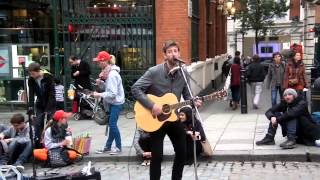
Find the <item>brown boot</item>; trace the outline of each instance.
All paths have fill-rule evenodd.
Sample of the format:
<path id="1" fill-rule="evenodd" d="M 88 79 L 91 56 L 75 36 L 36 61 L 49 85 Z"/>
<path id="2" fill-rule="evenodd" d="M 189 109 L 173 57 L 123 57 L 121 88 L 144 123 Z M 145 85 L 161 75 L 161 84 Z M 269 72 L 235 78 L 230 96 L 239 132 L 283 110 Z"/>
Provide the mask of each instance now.
<path id="1" fill-rule="evenodd" d="M 232 104 L 232 110 L 236 110 L 237 108 L 237 104 L 238 103 L 234 102 Z"/>

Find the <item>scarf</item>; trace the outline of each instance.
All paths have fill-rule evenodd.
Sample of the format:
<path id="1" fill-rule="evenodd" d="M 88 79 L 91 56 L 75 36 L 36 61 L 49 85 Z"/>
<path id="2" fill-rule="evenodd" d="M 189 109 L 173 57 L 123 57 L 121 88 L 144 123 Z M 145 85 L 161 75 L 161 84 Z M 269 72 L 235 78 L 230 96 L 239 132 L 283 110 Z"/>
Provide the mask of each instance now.
<path id="1" fill-rule="evenodd" d="M 106 80 L 107 79 L 109 74 L 111 70 L 111 66 L 109 65 L 107 66 L 103 69 L 99 75 L 99 78 L 102 80 Z"/>

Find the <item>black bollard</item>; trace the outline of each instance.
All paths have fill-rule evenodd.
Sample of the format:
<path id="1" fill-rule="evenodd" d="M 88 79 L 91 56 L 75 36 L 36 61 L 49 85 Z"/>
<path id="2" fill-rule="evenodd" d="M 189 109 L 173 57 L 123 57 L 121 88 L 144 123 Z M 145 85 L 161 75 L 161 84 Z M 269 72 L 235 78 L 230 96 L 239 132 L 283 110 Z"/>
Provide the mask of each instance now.
<path id="1" fill-rule="evenodd" d="M 240 78 L 241 82 L 240 86 L 241 98 L 241 114 L 246 114 L 248 113 L 247 100 L 247 94 L 246 77 L 246 69 L 242 68 L 241 71 L 241 76 Z"/>

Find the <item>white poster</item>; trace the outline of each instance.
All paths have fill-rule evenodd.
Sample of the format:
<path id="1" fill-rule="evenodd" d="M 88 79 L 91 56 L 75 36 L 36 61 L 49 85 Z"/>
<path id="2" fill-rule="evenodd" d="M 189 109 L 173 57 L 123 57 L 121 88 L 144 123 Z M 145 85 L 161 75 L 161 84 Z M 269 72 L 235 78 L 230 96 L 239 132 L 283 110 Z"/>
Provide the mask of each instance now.
<path id="1" fill-rule="evenodd" d="M 1 47 L 0 48 L 0 76 L 9 76 L 10 74 L 10 65 L 9 61 L 10 63 L 9 56 L 9 47 L 5 47 L 3 46 Z"/>

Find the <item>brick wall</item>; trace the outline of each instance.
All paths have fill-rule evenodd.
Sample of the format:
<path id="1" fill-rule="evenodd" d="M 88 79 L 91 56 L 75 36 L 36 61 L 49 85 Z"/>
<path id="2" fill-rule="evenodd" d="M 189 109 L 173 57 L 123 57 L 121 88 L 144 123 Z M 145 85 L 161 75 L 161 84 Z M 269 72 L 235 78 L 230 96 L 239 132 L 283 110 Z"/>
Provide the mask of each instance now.
<path id="1" fill-rule="evenodd" d="M 297 17 L 299 18 L 298 21 L 300 18 L 300 4 L 301 4 L 300 0 L 290 0 L 290 14 L 289 19 L 292 20 L 296 18 Z"/>
<path id="2" fill-rule="evenodd" d="M 315 9 L 316 7 L 315 14 L 316 12 L 315 17 L 315 22 L 316 24 L 320 24 L 320 5 L 316 5 Z"/>
<path id="3" fill-rule="evenodd" d="M 188 17 L 188 0 L 155 0 L 156 18 L 156 64 L 163 62 L 163 57 L 162 46 L 165 41 L 171 39 L 175 40 L 180 43 L 181 51 L 182 60 L 183 59 L 190 63 L 191 55 L 191 18 Z M 223 15 L 222 11 L 217 11 L 217 5 L 215 1 L 210 1 L 209 7 L 205 0 L 199 0 L 199 56 L 200 60 L 204 60 L 208 57 L 214 57 L 217 55 L 226 53 L 227 49 L 227 43 L 226 16 Z M 207 13 L 211 13 L 208 16 Z"/>
<path id="4" fill-rule="evenodd" d="M 188 16 L 188 0 L 155 0 L 156 12 L 156 64 L 163 62 L 163 54 L 162 49 L 164 41 L 171 39 L 176 40 L 180 44 L 182 60 L 190 61 L 191 57 L 191 21 Z"/>
<path id="5" fill-rule="evenodd" d="M 207 5 L 205 0 L 199 0 L 199 36 L 199 59 L 201 60 L 205 60 L 207 56 L 207 11 L 206 7 Z"/>

